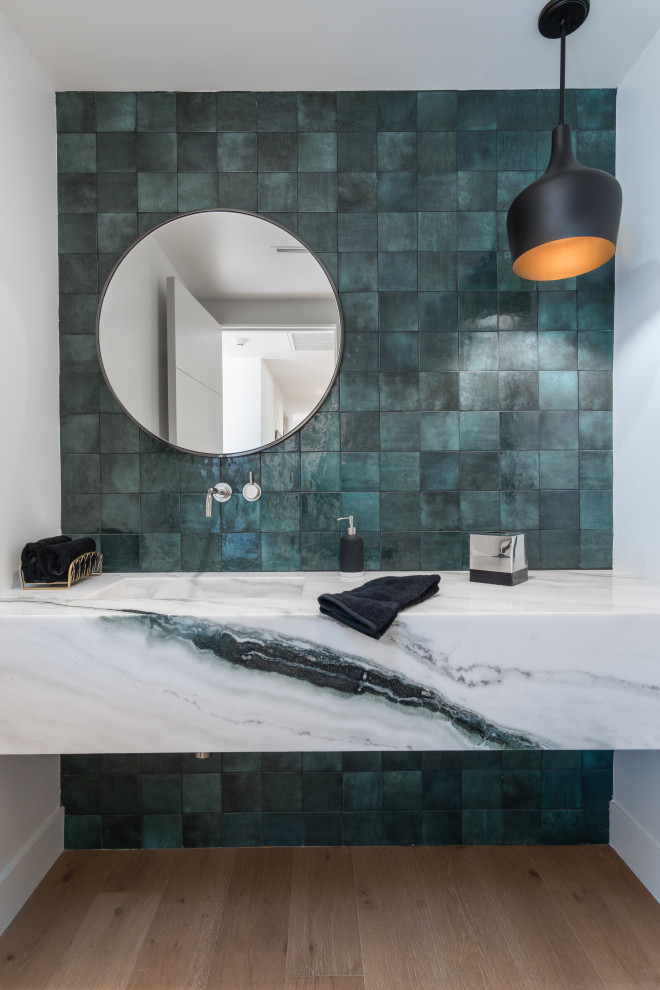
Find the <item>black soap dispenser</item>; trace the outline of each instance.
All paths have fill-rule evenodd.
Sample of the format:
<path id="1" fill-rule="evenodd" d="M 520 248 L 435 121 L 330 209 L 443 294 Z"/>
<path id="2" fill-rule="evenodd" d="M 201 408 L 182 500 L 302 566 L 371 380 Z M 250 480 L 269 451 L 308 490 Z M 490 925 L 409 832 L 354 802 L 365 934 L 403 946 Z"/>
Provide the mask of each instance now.
<path id="1" fill-rule="evenodd" d="M 348 526 L 345 534 L 341 536 L 340 555 L 340 577 L 351 578 L 358 578 L 364 576 L 364 553 L 363 540 L 357 533 L 354 524 L 354 517 L 351 515 L 347 517 L 339 517 L 337 521 L 348 520 Z"/>

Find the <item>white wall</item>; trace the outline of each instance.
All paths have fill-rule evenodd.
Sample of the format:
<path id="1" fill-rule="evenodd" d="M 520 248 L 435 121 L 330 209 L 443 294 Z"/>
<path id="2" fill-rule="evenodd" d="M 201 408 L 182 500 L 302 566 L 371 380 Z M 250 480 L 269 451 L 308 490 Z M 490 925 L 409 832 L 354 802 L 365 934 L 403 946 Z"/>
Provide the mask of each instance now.
<path id="1" fill-rule="evenodd" d="M 3 206 L 0 227 L 0 420 L 4 425 L 1 441 L 3 477 L 0 487 L 0 589 L 9 587 L 16 578 L 21 548 L 26 541 L 60 532 L 60 497 L 57 297 L 56 160 L 54 92 L 11 27 L 0 12 L 0 132 L 3 136 L 0 171 Z M 59 759 L 50 757 L 0 757 L 0 932 L 6 926 L 62 849 L 62 818 L 59 806 Z"/>
<path id="2" fill-rule="evenodd" d="M 623 187 L 623 210 L 620 240 L 617 253 L 614 352 L 614 567 L 618 571 L 660 580 L 660 182 L 660 130 L 657 125 L 657 110 L 660 99 L 660 32 L 651 41 L 620 86 L 617 98 L 617 175 Z M 614 767 L 614 795 L 611 820 L 611 843 L 656 897 L 660 900 L 660 754 L 656 752 L 616 752 Z"/>
<path id="3" fill-rule="evenodd" d="M 140 424 L 157 436 L 168 437 L 167 381 L 166 278 L 178 274 L 154 237 L 146 237 L 135 247 L 116 272 L 104 296 L 99 336 L 104 368 L 118 399 Z"/>

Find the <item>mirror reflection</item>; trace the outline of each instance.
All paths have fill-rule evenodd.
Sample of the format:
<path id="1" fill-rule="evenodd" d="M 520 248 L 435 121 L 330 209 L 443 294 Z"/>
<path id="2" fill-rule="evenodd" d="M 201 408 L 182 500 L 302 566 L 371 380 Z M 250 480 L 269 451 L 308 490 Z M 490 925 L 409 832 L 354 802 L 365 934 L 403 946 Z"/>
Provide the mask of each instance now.
<path id="1" fill-rule="evenodd" d="M 98 344 L 102 370 L 113 393 L 125 410 L 144 430 L 180 449 L 204 455 L 234 454 L 268 447 L 300 427 L 322 403 L 336 375 L 342 347 L 342 321 L 335 289 L 319 260 L 295 236 L 273 221 L 241 211 L 213 210 L 183 215 L 153 230 L 134 245 L 119 262 L 107 284 L 98 316 Z"/>

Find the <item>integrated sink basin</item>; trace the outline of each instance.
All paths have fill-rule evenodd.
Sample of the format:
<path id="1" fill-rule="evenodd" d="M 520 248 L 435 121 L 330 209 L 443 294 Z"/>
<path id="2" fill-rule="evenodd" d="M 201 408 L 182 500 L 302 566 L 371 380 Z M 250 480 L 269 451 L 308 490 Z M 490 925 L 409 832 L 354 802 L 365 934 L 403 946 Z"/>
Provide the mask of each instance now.
<path id="1" fill-rule="evenodd" d="M 86 599 L 121 600 L 160 600 L 214 602 L 273 599 L 299 600 L 302 596 L 305 584 L 305 576 L 282 574 L 216 574 L 172 573 L 174 574 L 140 575 L 120 578 L 98 590 L 93 590 L 80 596 Z"/>
<path id="2" fill-rule="evenodd" d="M 439 594 L 402 612 L 379 641 L 320 613 L 318 595 L 349 590 L 364 579 L 347 582 L 329 572 L 106 573 L 66 589 L 11 591 L 0 597 L 0 753 L 115 753 L 501 749 L 660 749 L 660 584 L 603 571 L 532 572 L 529 581 L 513 589 L 470 582 L 467 572 L 443 572 Z M 369 572 L 365 581 L 388 573 Z"/>

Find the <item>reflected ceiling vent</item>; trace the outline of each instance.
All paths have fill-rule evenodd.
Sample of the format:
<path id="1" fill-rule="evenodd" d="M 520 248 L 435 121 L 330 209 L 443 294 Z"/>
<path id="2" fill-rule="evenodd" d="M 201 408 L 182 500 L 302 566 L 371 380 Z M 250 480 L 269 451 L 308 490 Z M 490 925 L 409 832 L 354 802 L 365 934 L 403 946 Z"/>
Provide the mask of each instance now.
<path id="1" fill-rule="evenodd" d="M 274 245 L 271 249 L 274 253 L 286 255 L 287 254 L 309 254 L 308 250 L 303 246 L 284 245 L 280 246 Z"/>
<path id="2" fill-rule="evenodd" d="M 334 331 L 327 331 L 295 331 L 288 334 L 289 339 L 293 351 L 333 351 L 335 347 L 335 335 Z"/>

